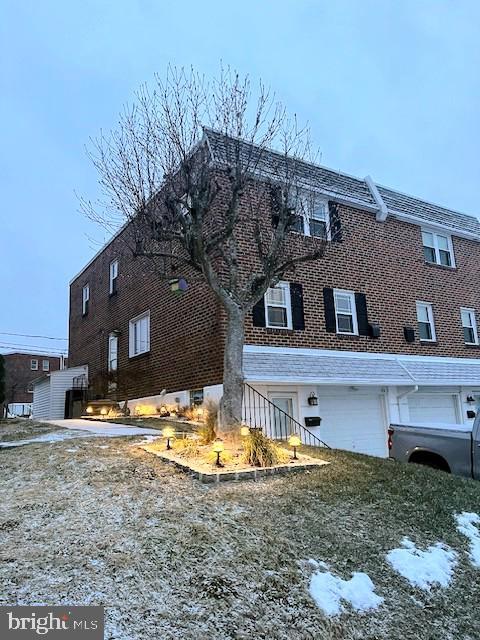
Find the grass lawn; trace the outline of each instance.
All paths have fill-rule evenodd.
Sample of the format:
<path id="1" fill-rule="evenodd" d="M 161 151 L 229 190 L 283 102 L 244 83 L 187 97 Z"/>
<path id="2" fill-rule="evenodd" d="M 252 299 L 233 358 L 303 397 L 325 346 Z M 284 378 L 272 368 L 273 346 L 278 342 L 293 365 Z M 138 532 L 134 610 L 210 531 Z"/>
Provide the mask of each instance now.
<path id="1" fill-rule="evenodd" d="M 202 485 L 131 444 L 138 438 L 85 439 L 0 450 L 0 479 L 2 490 L 0 506 L 0 604 L 103 604 L 107 609 L 107 638 L 126 640 L 168 639 L 249 640 L 360 639 L 477 640 L 480 636 L 480 570 L 469 564 L 467 539 L 457 532 L 453 514 L 462 511 L 480 512 L 480 484 L 424 468 L 333 451 L 320 451 L 319 456 L 333 463 L 306 474 L 218 486 Z M 308 559 L 327 562 L 333 572 L 347 580 L 353 571 L 366 571 L 385 602 L 377 611 L 361 614 L 349 611 L 336 618 L 326 618 L 310 598 L 308 587 L 312 569 Z M 398 546 L 405 535 L 420 547 L 443 541 L 460 553 L 451 586 L 424 591 L 413 587 L 385 562 L 385 553 Z"/>
<path id="2" fill-rule="evenodd" d="M 186 433 L 190 433 L 194 430 L 196 425 L 192 423 L 165 418 L 147 417 L 124 417 L 121 416 L 102 420 L 98 417 L 94 418 L 86 418 L 88 419 L 107 423 L 124 424 L 128 426 L 135 426 L 152 428 L 160 430 L 168 426 L 174 428 L 177 433 L 185 432 Z"/>

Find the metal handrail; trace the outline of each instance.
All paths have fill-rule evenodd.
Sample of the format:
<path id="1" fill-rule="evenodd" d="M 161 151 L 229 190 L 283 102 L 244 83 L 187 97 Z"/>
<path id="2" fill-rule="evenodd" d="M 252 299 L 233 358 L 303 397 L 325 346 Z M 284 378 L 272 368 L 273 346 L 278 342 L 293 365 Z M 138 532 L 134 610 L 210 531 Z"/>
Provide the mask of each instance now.
<path id="1" fill-rule="evenodd" d="M 282 409 L 278 407 L 270 400 L 247 383 L 244 383 L 243 405 L 242 409 L 244 421 L 251 427 L 261 429 L 269 438 L 280 440 L 287 440 L 292 433 L 299 435 L 303 444 L 314 446 L 319 446 L 330 449 L 328 445 L 304 426 Z M 248 406 L 244 399 L 248 398 Z M 253 405 L 251 401 L 253 396 Z M 258 396 L 258 405 L 256 402 Z"/>

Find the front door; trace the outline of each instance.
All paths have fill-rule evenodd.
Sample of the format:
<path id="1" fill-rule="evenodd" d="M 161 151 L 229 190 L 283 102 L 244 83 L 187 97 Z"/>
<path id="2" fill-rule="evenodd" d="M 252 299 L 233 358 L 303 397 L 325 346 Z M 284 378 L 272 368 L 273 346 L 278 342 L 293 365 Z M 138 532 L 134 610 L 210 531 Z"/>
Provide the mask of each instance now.
<path id="1" fill-rule="evenodd" d="M 270 432 L 269 436 L 275 439 L 285 439 L 295 430 L 292 420 L 294 417 L 295 406 L 294 408 L 294 397 L 291 395 L 276 393 L 274 394 L 270 394 L 270 400 L 274 406 L 271 407 L 270 424 Z"/>

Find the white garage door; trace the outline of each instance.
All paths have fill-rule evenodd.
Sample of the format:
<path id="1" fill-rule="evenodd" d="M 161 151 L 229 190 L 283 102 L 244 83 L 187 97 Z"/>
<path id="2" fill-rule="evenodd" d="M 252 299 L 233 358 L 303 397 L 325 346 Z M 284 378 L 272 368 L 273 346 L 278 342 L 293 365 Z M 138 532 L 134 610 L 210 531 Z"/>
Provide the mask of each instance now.
<path id="1" fill-rule="evenodd" d="M 382 457 L 388 456 L 386 428 L 384 415 L 383 400 L 380 394 L 365 394 L 359 391 L 355 392 L 346 389 L 344 393 L 319 397 L 319 413 L 322 419 L 319 431 L 320 437 L 331 447 Z"/>
<path id="2" fill-rule="evenodd" d="M 432 423 L 453 424 L 458 422 L 457 400 L 455 394 L 429 393 L 415 393 L 408 397 L 410 422 L 425 423 Z"/>

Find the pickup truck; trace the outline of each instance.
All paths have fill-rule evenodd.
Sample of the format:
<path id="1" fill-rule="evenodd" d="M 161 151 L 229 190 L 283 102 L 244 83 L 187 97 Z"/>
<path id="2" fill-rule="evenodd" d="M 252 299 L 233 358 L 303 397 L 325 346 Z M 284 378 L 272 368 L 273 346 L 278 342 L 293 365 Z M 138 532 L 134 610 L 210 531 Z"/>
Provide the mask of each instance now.
<path id="1" fill-rule="evenodd" d="M 438 469 L 471 478 L 480 479 L 480 411 L 473 425 L 457 424 L 391 424 L 388 430 L 388 441 L 389 457 L 395 460 L 426 465 Z"/>

